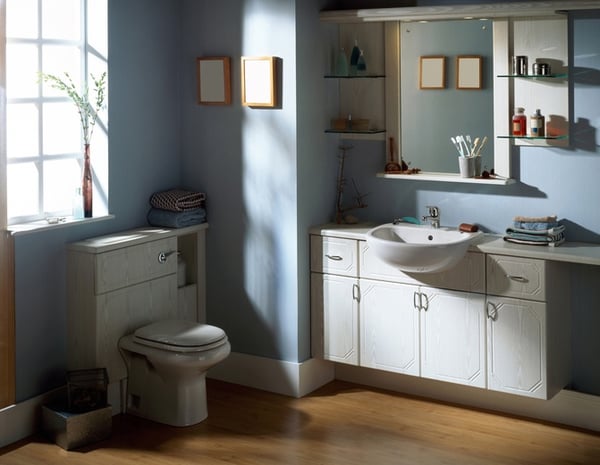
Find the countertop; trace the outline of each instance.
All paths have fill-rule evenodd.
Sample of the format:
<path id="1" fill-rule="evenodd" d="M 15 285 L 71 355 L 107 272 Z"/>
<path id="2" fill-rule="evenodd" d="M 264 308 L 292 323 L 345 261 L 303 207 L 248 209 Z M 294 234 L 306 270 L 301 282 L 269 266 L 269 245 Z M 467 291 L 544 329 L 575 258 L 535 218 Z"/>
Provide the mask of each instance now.
<path id="1" fill-rule="evenodd" d="M 527 245 L 517 244 L 504 241 L 502 235 L 484 233 L 472 244 L 470 250 L 490 254 L 508 255 L 515 256 L 580 264 L 600 266 L 600 244 L 567 241 L 556 247 Z M 348 224 L 340 224 L 330 223 L 311 227 L 309 233 L 323 236 L 338 237 L 360 240 L 366 240 L 366 233 L 377 224 L 370 223 Z"/>

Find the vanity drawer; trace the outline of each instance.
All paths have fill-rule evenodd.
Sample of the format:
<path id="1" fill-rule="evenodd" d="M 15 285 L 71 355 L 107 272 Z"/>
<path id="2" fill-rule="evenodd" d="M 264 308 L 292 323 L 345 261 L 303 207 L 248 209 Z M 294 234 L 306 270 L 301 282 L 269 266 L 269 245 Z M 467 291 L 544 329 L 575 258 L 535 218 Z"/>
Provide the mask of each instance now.
<path id="1" fill-rule="evenodd" d="M 357 277 L 358 275 L 358 240 L 332 237 L 324 237 L 315 235 L 311 235 L 311 271 L 325 273 Z"/>
<path id="2" fill-rule="evenodd" d="M 146 242 L 142 244 L 109 251 L 96 255 L 95 278 L 95 294 L 97 295 L 171 274 L 176 273 L 177 269 L 177 237 L 171 237 L 158 240 Z M 165 260 L 159 260 L 159 254 L 166 254 Z"/>
<path id="3" fill-rule="evenodd" d="M 546 301 L 546 261 L 542 260 L 499 255 L 487 255 L 487 293 L 494 295 L 511 297 L 542 301 Z"/>

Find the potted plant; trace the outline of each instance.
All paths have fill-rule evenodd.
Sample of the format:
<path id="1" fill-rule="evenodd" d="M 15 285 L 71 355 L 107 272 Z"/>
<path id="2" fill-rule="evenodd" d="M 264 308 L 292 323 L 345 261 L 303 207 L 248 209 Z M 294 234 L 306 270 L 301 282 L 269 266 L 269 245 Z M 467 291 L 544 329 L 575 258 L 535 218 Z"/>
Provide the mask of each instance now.
<path id="1" fill-rule="evenodd" d="M 40 79 L 48 83 L 52 87 L 67 94 L 76 107 L 79 115 L 81 125 L 84 148 L 84 162 L 82 184 L 83 205 L 84 217 L 92 217 L 92 193 L 93 189 L 90 156 L 90 144 L 93 133 L 98 117 L 98 112 L 105 107 L 106 91 L 106 81 L 107 73 L 103 72 L 98 78 L 91 74 L 90 75 L 93 86 L 94 99 L 90 102 L 89 93 L 89 88 L 86 82 L 81 93 L 77 88 L 68 72 L 64 72 L 64 78 L 50 74 L 40 73 Z"/>

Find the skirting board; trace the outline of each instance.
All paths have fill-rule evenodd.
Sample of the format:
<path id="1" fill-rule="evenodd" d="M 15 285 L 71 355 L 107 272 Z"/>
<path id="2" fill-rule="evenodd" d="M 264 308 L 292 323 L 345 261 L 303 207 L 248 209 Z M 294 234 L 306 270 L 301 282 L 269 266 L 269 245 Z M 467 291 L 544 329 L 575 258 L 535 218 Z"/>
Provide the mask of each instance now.
<path id="1" fill-rule="evenodd" d="M 13 405 L 0 410 L 0 448 L 20 440 L 33 434 L 40 429 L 41 421 L 41 406 L 66 395 L 64 386 L 41 395 Z"/>
<path id="2" fill-rule="evenodd" d="M 466 406 L 561 424 L 594 431 L 600 431 L 600 397 L 568 390 L 562 390 L 550 400 L 540 400 L 444 382 L 341 364 L 336 364 L 335 378 L 353 383 Z"/>
<path id="3" fill-rule="evenodd" d="M 278 360 L 232 352 L 226 359 L 209 370 L 207 377 L 293 397 L 301 397 L 326 384 L 334 379 L 334 364 L 322 360 L 312 359 L 298 363 Z"/>

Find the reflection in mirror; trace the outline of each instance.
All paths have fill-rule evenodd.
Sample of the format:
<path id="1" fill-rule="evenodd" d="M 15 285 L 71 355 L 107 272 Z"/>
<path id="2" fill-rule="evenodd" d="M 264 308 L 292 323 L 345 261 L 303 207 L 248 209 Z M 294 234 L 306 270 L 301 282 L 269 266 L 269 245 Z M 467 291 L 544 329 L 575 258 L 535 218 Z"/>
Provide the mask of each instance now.
<path id="1" fill-rule="evenodd" d="M 482 167 L 489 169 L 494 167 L 493 140 L 493 31 L 491 20 L 456 20 L 416 23 L 401 23 L 401 112 L 402 154 L 404 161 L 411 162 L 411 166 L 427 172 L 459 173 L 458 152 L 449 138 L 459 135 L 471 135 L 472 139 L 488 136 L 488 143 L 482 151 Z M 442 89 L 420 89 L 419 74 L 419 64 L 421 56 L 446 56 L 445 65 L 446 86 Z M 457 56 L 482 56 L 481 88 L 457 89 Z"/>

